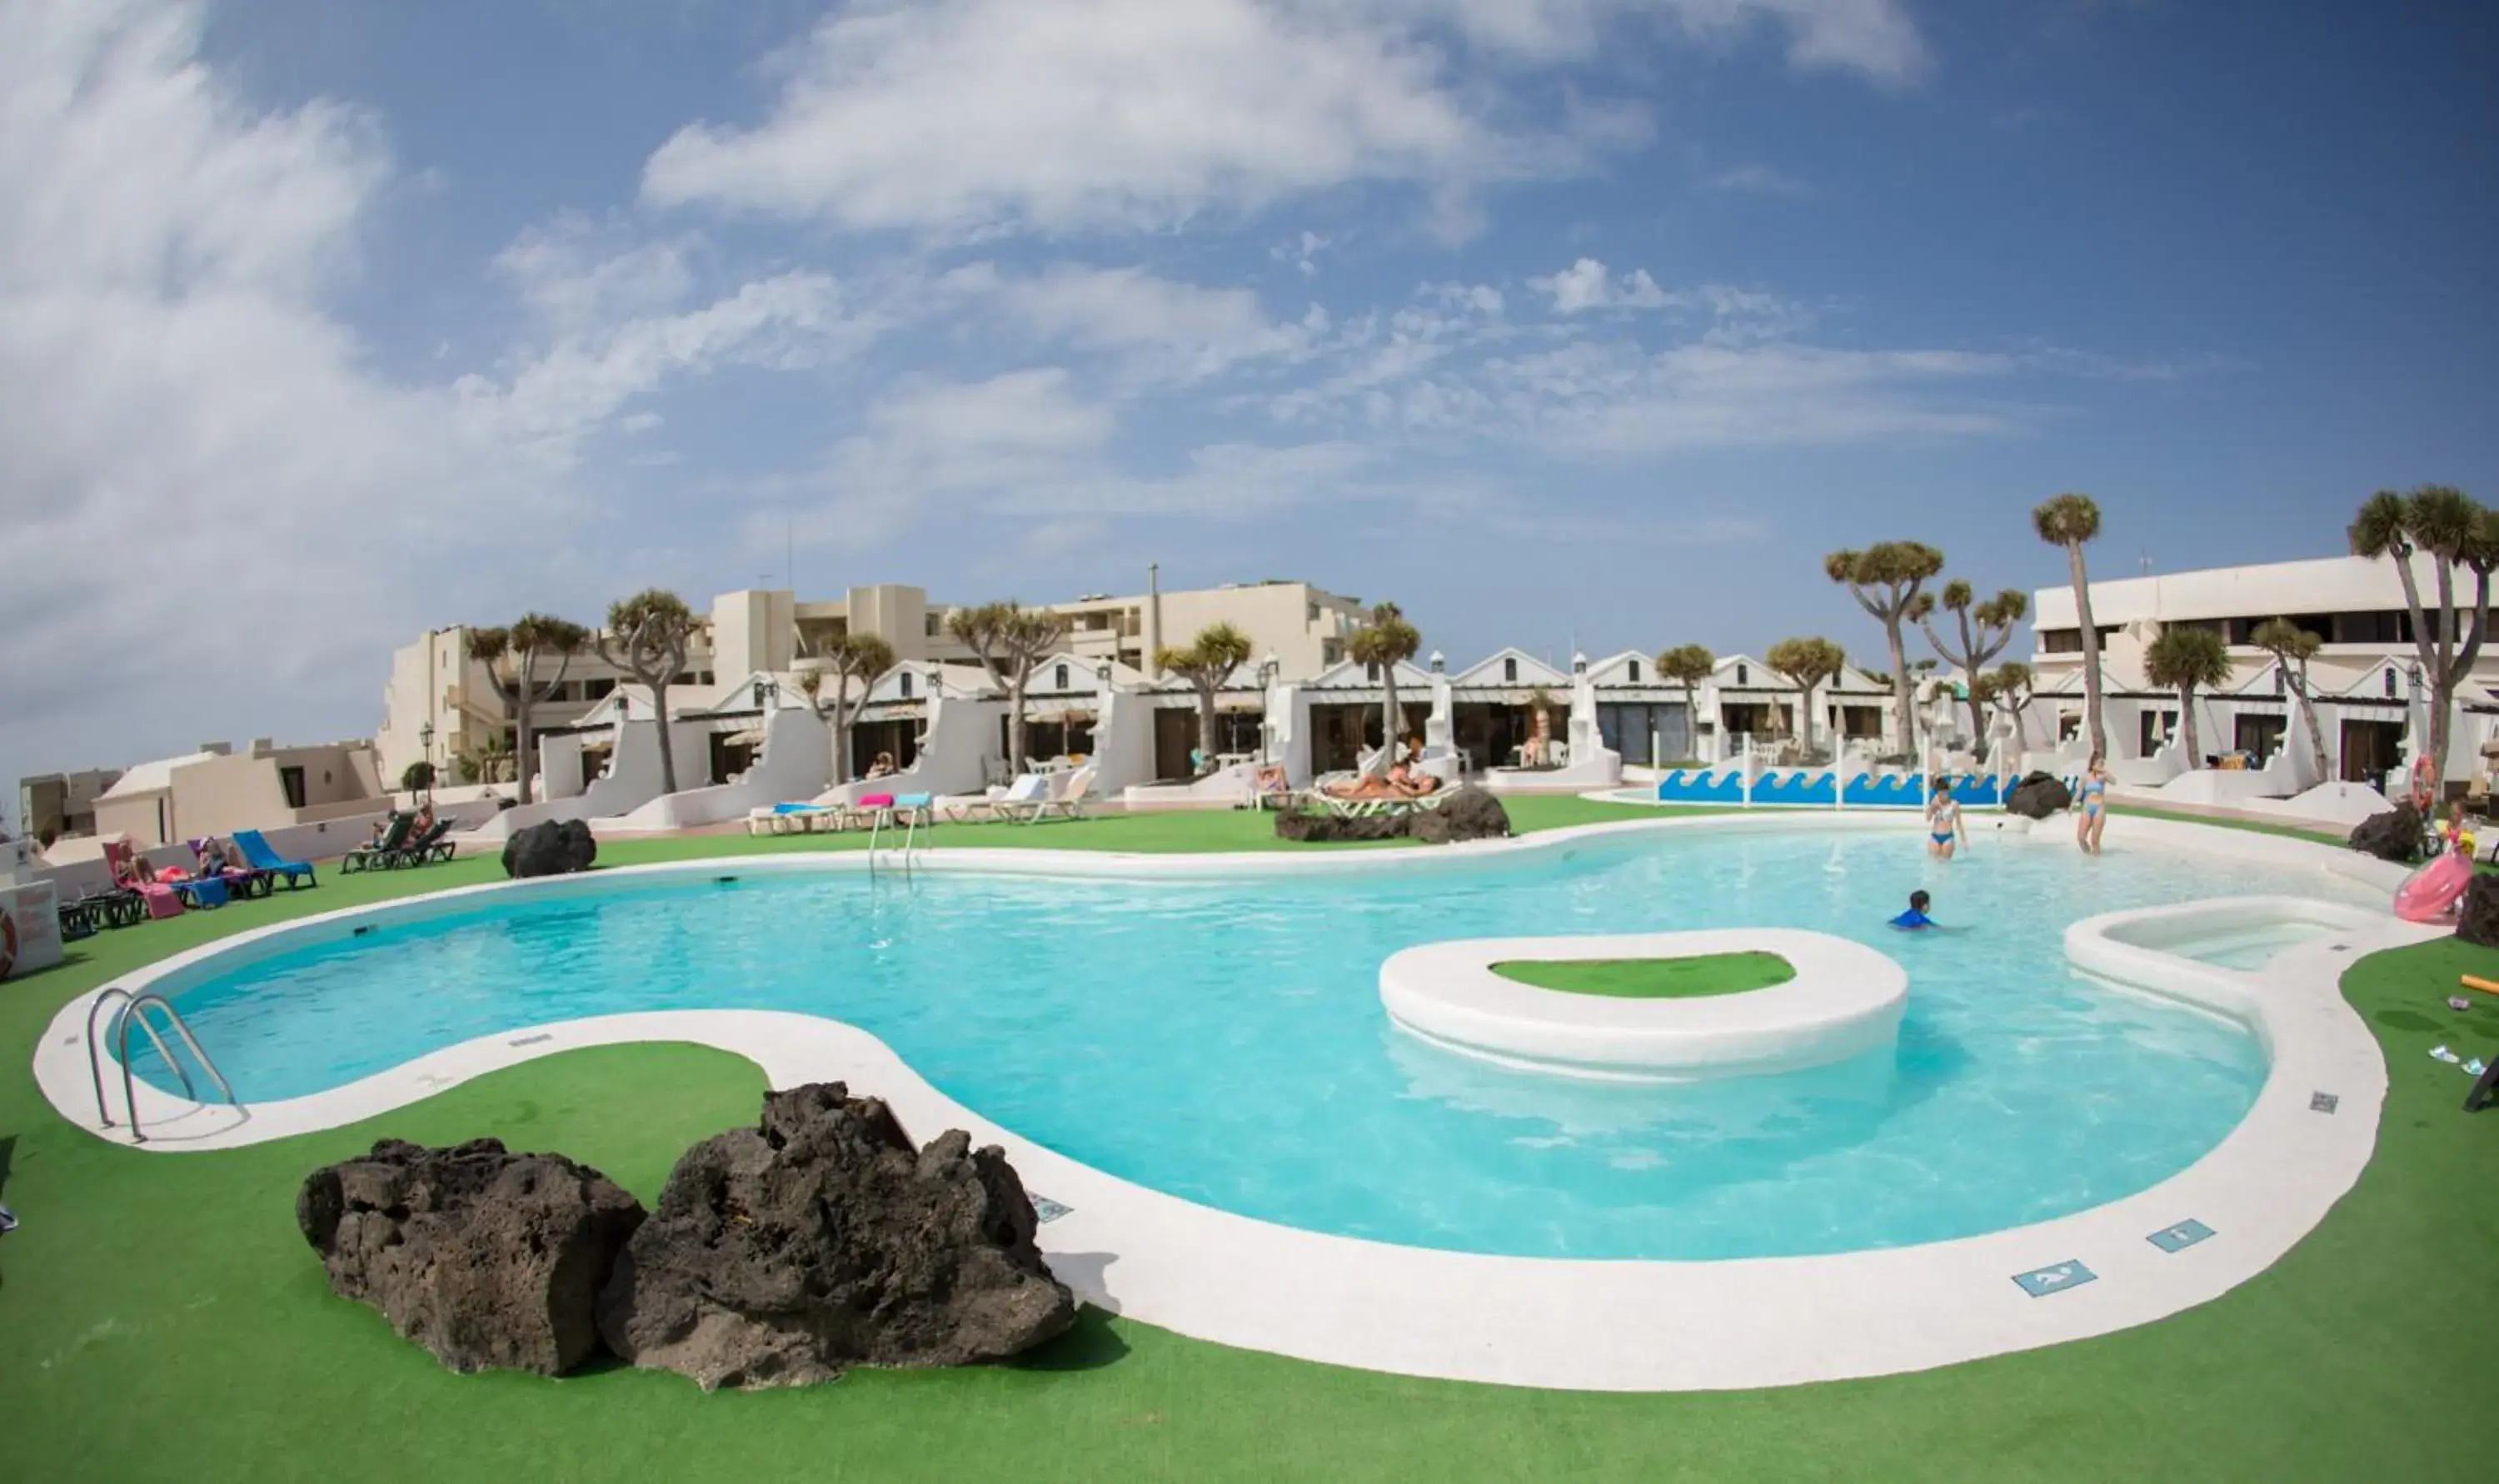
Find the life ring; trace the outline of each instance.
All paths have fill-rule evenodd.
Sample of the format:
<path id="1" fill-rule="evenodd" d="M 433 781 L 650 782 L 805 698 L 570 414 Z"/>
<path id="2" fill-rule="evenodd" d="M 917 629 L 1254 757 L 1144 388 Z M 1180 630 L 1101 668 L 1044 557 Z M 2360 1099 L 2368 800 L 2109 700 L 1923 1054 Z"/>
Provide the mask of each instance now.
<path id="1" fill-rule="evenodd" d="M 14 969 L 18 953 L 17 931 L 15 924 L 14 914 L 5 908 L 0 908 L 0 980 L 6 980 Z"/>
<path id="2" fill-rule="evenodd" d="M 2411 798 L 2417 810 L 2426 816 L 2434 802 L 2436 766 L 2433 759 L 2425 754 L 2416 758 L 2411 770 Z"/>

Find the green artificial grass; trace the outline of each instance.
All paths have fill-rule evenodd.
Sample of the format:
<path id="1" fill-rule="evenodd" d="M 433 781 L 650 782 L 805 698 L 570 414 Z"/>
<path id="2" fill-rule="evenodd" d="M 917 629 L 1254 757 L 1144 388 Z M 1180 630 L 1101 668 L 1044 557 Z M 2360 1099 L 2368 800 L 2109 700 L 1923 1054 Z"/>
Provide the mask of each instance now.
<path id="1" fill-rule="evenodd" d="M 1770 1391 L 1655 1396 L 1558 1393 L 1405 1379 L 1236 1351 L 1101 1314 L 1016 1366 L 918 1373 L 860 1372 L 811 1390 L 705 1395 L 676 1376 L 612 1368 L 564 1379 L 445 1373 L 367 1308 L 332 1297 L 291 1216 L 302 1174 L 384 1135 L 438 1142 L 489 1134 L 587 1160 L 649 1200 L 687 1143 L 753 1117 L 762 1079 L 741 1059 L 683 1045 L 572 1050 L 482 1078 L 360 1126 L 219 1153 L 143 1152 L 102 1143 L 55 1117 L 26 1071 L 36 1038 L 60 1003 L 141 962 L 258 922 L 490 877 L 491 861 L 432 869 L 383 874 L 100 936 L 60 968 L 0 985 L 0 1181 L 24 1226 L 0 1240 L 0 1477 L 32 1481 L 332 1481 L 344 1476 L 511 1480 L 2483 1480 L 2491 1470 L 2485 1427 L 2499 1299 L 2487 1270 L 2499 1233 L 2499 1114 L 2461 1114 L 2468 1079 L 2426 1049 L 2499 1055 L 2499 998 L 2449 1012 L 2458 973 L 2499 977 L 2499 953 L 2445 942 L 2369 957 L 2347 972 L 2345 991 L 2385 1046 L 2391 1079 L 2377 1155 L 2355 1192 L 2269 1273 L 2201 1308 L 2114 1336 L 1918 1374 Z M 1181 849 L 1189 831 L 1179 818 L 1038 827 L 1036 845 Z M 739 837 L 603 846 L 612 864 L 791 845 Z M 1236 843 L 1231 820 L 1199 816 L 1207 840 Z M 1706 1335 L 1662 1333 L 1656 1344 L 1709 1343 Z M 1563 800 L 1518 805 L 1523 824 Z"/>
<path id="2" fill-rule="evenodd" d="M 1794 980 L 1795 968 L 1780 955 L 1764 952 L 1742 952 L 1679 957 L 1586 960 L 1514 960 L 1492 964 L 1493 973 L 1519 983 L 1557 991 L 1623 998 L 1693 998 L 1748 992 Z"/>

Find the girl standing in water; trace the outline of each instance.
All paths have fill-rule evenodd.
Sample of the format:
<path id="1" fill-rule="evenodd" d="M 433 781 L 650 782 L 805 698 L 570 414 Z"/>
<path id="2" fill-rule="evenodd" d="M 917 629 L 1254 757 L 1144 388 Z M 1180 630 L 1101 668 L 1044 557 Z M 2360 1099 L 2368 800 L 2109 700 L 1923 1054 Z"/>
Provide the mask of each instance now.
<path id="1" fill-rule="evenodd" d="M 2096 855 L 2101 852 L 2101 838 L 2107 815 L 2107 790 L 2111 780 L 2101 756 L 2095 754 L 2090 758 L 2078 797 L 2077 844 L 2085 853 Z"/>
<path id="2" fill-rule="evenodd" d="M 1930 836 L 1930 854 L 1939 859 L 1950 860 L 1961 839 L 1962 822 L 1960 803 L 1953 793 L 1946 778 L 1939 775 L 1930 780 L 1926 816 Z"/>

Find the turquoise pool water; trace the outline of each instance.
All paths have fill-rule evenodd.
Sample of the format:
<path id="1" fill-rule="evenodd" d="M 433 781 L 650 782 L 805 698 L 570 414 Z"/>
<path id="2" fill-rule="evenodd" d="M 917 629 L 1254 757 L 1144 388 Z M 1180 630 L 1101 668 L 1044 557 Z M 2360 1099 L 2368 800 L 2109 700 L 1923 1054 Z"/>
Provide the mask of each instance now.
<path id="1" fill-rule="evenodd" d="M 2101 990 L 2068 970 L 2061 931 L 2081 916 L 2211 895 L 2281 890 L 2350 899 L 2332 879 L 2122 850 L 2093 861 L 2057 843 L 1994 839 L 1950 866 L 1925 859 L 1915 833 L 1838 833 L 1801 823 L 1790 831 L 1622 837 L 1456 872 L 1415 871 L 1219 884 L 836 874 L 686 881 L 567 900 L 497 902 L 258 960 L 178 991 L 176 1001 L 246 1102 L 309 1094 L 471 1037 L 589 1015 L 692 1006 L 794 1010 L 848 1020 L 882 1038 L 939 1088 L 1019 1134 L 1135 1182 L 1235 1212 L 1316 1230 L 1438 1247 L 1542 1256 L 1696 1258 L 1826 1252 L 1959 1237 L 2061 1215 L 2143 1189 L 2193 1162 L 2246 1113 L 2264 1071 L 2253 1040 L 2217 1020 Z M 1664 1088 L 1575 1082 L 1480 1065 L 1414 1042 L 1387 1026 L 1376 992 L 1378 964 L 1399 947 L 1457 937 L 1750 925 L 1818 928 L 1873 945 L 1908 968 L 1912 995 L 1897 1051 L 1796 1076 Z M 1906 936 L 1882 925 L 1923 885 L 1949 932 Z"/>

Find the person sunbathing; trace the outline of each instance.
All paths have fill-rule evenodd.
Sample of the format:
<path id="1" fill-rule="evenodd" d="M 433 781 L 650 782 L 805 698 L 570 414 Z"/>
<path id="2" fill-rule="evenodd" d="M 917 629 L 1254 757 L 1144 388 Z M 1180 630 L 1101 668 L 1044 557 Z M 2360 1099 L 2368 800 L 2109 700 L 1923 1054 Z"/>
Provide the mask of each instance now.
<path id="1" fill-rule="evenodd" d="M 1383 799 L 1409 796 L 1391 778 L 1359 776 L 1322 785 L 1322 790 L 1327 796 L 1343 800 L 1363 800 Z"/>

